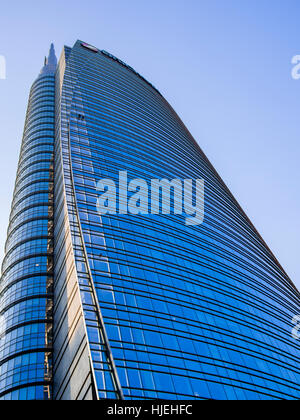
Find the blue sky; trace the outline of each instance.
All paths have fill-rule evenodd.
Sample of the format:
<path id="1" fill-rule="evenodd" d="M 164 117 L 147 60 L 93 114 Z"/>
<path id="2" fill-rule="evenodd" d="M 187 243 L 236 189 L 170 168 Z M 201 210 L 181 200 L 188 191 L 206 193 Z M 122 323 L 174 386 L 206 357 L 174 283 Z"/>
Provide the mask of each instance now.
<path id="1" fill-rule="evenodd" d="M 300 53 L 300 0 L 112 0 L 58 1 L 44 2 L 29 0 L 12 1 L 2 4 L 0 19 L 0 55 L 5 55 L 7 66 L 7 80 L 0 80 L 0 135 L 2 150 L 0 157 L 0 198 L 0 260 L 2 257 L 29 89 L 41 67 L 51 41 L 59 54 L 64 44 L 72 46 L 77 39 L 82 39 L 112 53 L 133 67 L 157 87 L 176 110 L 294 282 L 300 287 L 300 265 L 299 261 L 300 239 L 300 196 L 299 192 L 300 170 L 299 120 L 300 116 L 300 81 L 291 77 L 292 57 Z"/>

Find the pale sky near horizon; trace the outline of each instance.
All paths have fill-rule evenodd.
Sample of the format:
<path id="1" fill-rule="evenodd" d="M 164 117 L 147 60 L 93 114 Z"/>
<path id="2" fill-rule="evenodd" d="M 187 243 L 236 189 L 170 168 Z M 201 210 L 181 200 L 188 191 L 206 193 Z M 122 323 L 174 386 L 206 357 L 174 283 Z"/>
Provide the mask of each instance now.
<path id="1" fill-rule="evenodd" d="M 300 288 L 300 197 L 299 193 L 300 163 L 299 119 L 300 115 L 300 81 L 291 77 L 292 57 L 300 54 L 300 2 L 296 0 L 112 0 L 108 1 L 97 0 L 72 0 L 44 2 L 32 0 L 22 1 L 12 0 L 1 5 L 0 26 L 0 54 L 6 58 L 7 78 L 0 81 L 0 137 L 1 143 L 0 166 L 0 261 L 3 257 L 3 251 L 29 90 L 43 63 L 51 42 L 55 43 L 58 56 L 64 44 L 72 46 L 78 38 L 111 52 L 134 68 L 158 88 L 175 109 L 295 284 Z"/>

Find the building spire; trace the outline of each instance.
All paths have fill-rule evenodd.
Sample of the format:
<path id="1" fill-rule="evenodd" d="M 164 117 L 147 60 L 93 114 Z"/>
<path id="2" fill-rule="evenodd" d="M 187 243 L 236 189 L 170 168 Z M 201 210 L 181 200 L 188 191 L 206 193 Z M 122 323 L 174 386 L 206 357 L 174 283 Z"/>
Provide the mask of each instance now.
<path id="1" fill-rule="evenodd" d="M 40 74 L 54 74 L 57 66 L 57 60 L 53 43 L 51 43 L 48 58 L 45 58 L 44 66 L 41 71 Z"/>

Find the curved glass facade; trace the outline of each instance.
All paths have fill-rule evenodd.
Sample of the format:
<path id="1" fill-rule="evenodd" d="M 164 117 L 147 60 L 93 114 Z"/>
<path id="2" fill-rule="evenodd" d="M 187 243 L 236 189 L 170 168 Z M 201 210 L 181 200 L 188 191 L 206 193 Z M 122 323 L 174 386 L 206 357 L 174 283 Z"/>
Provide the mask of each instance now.
<path id="1" fill-rule="evenodd" d="M 180 119 L 158 90 L 127 64 L 107 52 L 77 41 L 73 48 L 65 47 L 57 68 L 53 47 L 42 71 L 31 90 L 13 200 L 0 285 L 0 399 L 53 399 L 57 400 L 142 399 L 300 399 L 299 342 L 292 337 L 292 318 L 300 312 L 299 293 Z M 117 211 L 101 215 L 99 211 L 99 179 L 108 179 L 115 184 L 116 194 L 121 193 L 119 174 L 127 172 L 128 181 L 138 179 L 150 184 L 153 179 L 204 180 L 204 222 L 197 225 L 186 225 L 185 214 L 164 214 L 161 210 L 154 214 L 123 214 L 125 202 L 117 203 Z M 171 208 L 175 210 L 175 196 L 171 195 Z"/>
<path id="2" fill-rule="evenodd" d="M 0 286 L 0 400 L 40 400 L 51 399 L 52 341 L 53 254 L 53 185 L 54 163 L 54 112 L 55 78 L 54 72 L 56 65 L 52 68 L 50 59 L 31 88 L 12 206 Z"/>
<path id="3" fill-rule="evenodd" d="M 131 68 L 110 54 L 85 45 L 78 41 L 72 49 L 66 49 L 61 61 L 57 83 L 59 92 L 57 146 L 62 155 L 57 179 L 64 179 L 66 186 L 65 197 L 82 306 L 86 324 L 95 386 L 99 398 L 152 399 L 292 399 L 300 397 L 299 343 L 291 337 L 291 318 L 300 311 L 298 292 L 197 144 L 174 111 L 157 90 Z M 104 177 L 114 180 L 117 187 L 119 171 L 126 171 L 130 179 L 205 179 L 205 220 L 200 226 L 185 226 L 183 215 L 156 215 L 108 214 L 100 216 L 97 210 L 97 182 Z"/>

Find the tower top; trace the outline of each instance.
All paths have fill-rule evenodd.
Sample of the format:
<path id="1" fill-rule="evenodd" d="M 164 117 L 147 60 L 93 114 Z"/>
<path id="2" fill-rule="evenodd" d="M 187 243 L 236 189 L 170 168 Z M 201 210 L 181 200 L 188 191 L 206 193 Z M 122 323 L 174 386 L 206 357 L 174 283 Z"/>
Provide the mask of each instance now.
<path id="1" fill-rule="evenodd" d="M 57 60 L 53 43 L 51 43 L 48 58 L 45 58 L 44 66 L 43 67 L 40 73 L 41 74 L 54 74 L 56 70 L 57 64 Z"/>

